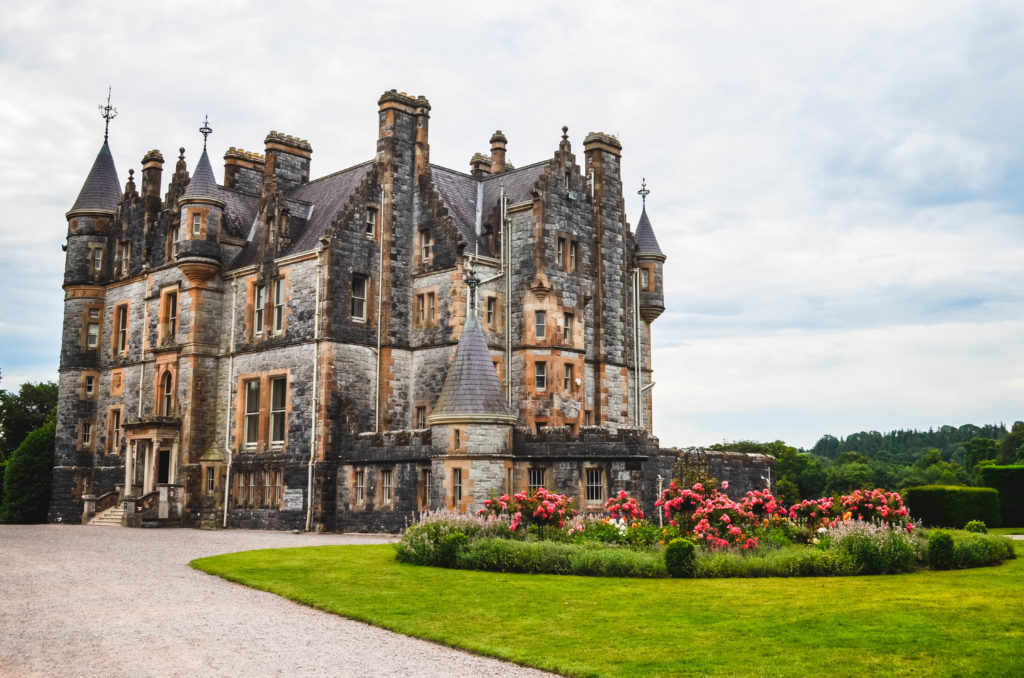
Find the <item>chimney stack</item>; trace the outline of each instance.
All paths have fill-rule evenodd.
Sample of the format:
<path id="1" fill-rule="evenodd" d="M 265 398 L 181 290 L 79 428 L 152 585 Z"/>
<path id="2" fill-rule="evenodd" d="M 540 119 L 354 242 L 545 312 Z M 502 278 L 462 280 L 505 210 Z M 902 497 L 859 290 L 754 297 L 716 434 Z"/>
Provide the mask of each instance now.
<path id="1" fill-rule="evenodd" d="M 506 156 L 507 139 L 501 130 L 497 130 L 490 139 L 491 147 L 491 162 L 490 173 L 495 174 L 504 172 L 506 168 L 506 164 L 505 160 Z"/>

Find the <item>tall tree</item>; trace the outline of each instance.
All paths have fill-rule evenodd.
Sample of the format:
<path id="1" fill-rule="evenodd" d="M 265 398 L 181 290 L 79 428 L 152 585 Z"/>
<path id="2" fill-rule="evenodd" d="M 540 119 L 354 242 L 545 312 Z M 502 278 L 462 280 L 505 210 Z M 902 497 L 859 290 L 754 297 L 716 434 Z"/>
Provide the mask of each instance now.
<path id="1" fill-rule="evenodd" d="M 36 383 L 22 383 L 17 395 L 0 389 L 0 461 L 6 460 L 31 432 L 42 426 L 50 416 L 55 414 L 57 402 L 57 385 L 53 382 Z"/>

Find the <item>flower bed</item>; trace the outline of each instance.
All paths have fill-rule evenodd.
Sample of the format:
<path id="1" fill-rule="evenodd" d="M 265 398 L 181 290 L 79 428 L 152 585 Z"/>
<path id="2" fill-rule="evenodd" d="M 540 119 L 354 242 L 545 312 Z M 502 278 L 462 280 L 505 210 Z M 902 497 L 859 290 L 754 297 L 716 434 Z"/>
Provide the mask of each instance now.
<path id="1" fill-rule="evenodd" d="M 697 546 L 687 568 L 672 570 L 697 577 L 830 576 L 902 573 L 935 566 L 935 555 L 930 562 L 928 532 L 914 529 L 899 494 L 881 490 L 857 491 L 845 496 L 803 501 L 786 508 L 767 490 L 752 491 L 736 502 L 719 489 L 698 484 L 682 489 L 673 481 L 655 504 L 665 524 L 660 526 L 645 518 L 637 500 L 622 490 L 605 503 L 606 516 L 579 516 L 571 498 L 539 488 L 536 492 L 506 495 L 486 501 L 476 516 L 438 512 L 427 514 L 407 530 L 396 547 L 396 558 L 401 562 L 493 571 L 609 576 L 664 577 L 670 573 L 665 564 L 665 545 L 680 539 Z M 941 567 L 962 568 L 996 564 L 1015 556 L 1009 540 L 980 533 L 957 532 L 931 549 L 945 548 Z"/>

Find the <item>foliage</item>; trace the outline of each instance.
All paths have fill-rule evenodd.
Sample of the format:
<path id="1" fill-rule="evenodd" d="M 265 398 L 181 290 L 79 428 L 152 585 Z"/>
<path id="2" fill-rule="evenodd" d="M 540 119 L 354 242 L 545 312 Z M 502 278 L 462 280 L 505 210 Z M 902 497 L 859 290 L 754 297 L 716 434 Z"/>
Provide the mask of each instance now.
<path id="1" fill-rule="evenodd" d="M 907 525 L 908 517 L 908 511 L 905 507 L 901 496 L 894 492 L 888 492 L 877 488 L 870 491 L 855 490 L 852 494 L 841 498 L 841 509 L 846 516 L 847 512 L 853 519 L 884 525 L 890 527 L 901 527 Z"/>
<path id="2" fill-rule="evenodd" d="M 700 552 L 697 561 L 695 576 L 700 578 L 811 577 L 846 576 L 856 574 L 856 566 L 847 555 L 836 551 L 809 548 L 802 546 L 793 546 L 776 550 L 764 550 L 754 553 L 748 552 L 741 555 L 731 552 Z"/>
<path id="3" fill-rule="evenodd" d="M 907 503 L 912 516 L 920 520 L 927 526 L 935 526 L 961 528 L 971 520 L 982 520 L 988 525 L 1000 525 L 999 493 L 991 488 L 977 488 L 953 486 L 922 486 L 907 489 Z"/>
<path id="4" fill-rule="evenodd" d="M 452 535 L 460 534 L 469 540 L 487 537 L 511 537 L 508 520 L 492 516 L 472 516 L 444 511 L 436 511 L 422 514 L 418 523 L 408 527 L 395 547 L 397 561 L 423 565 L 430 565 L 449 557 L 449 551 L 457 546 L 459 538 L 449 541 Z"/>
<path id="5" fill-rule="evenodd" d="M 928 534 L 928 543 L 927 558 L 930 567 L 935 570 L 941 570 L 952 569 L 954 560 L 954 544 L 952 535 L 948 532 L 943 530 L 934 530 Z"/>
<path id="6" fill-rule="evenodd" d="M 644 514 L 635 498 L 631 498 L 625 490 L 621 490 L 617 495 L 608 499 L 605 504 L 605 508 L 614 519 L 622 518 L 626 520 L 643 520 Z"/>
<path id="7" fill-rule="evenodd" d="M 41 523 L 46 521 L 51 489 L 55 438 L 55 421 L 51 418 L 41 427 L 30 433 L 13 453 L 7 462 L 4 477 L 3 503 L 0 507 L 0 523 Z"/>
<path id="8" fill-rule="evenodd" d="M 526 492 L 516 494 L 512 496 L 504 495 L 497 499 L 484 500 L 484 507 L 476 513 L 482 516 L 497 516 L 508 515 L 512 517 L 508 528 L 513 531 L 523 527 L 524 531 L 534 524 L 540 532 L 546 527 L 557 527 L 560 531 L 565 525 L 565 519 L 577 516 L 577 510 L 573 506 L 573 499 L 564 494 L 558 494 L 547 491 L 544 487 L 540 487 L 532 495 Z"/>
<path id="9" fill-rule="evenodd" d="M 693 542 L 687 539 L 675 538 L 665 547 L 665 565 L 669 576 L 679 578 L 693 577 L 696 569 L 696 548 Z"/>
<path id="10" fill-rule="evenodd" d="M 892 574 L 914 571 L 917 560 L 914 537 L 905 530 L 896 530 L 861 520 L 841 522 L 828 531 L 829 548 L 847 556 L 854 566 L 856 574 Z"/>
<path id="11" fill-rule="evenodd" d="M 986 486 L 996 489 L 999 494 L 1002 524 L 1009 526 L 1024 526 L 1024 465 L 1014 465 L 1012 466 L 985 466 L 980 469 L 982 483 Z M 989 526 L 999 524 L 986 521 Z"/>
<path id="12" fill-rule="evenodd" d="M 965 531 L 970 532 L 983 534 L 988 532 L 986 524 L 982 521 L 978 520 L 970 520 L 964 527 Z"/>
<path id="13" fill-rule="evenodd" d="M 25 383 L 21 385 L 17 394 L 0 389 L 0 461 L 7 460 L 31 432 L 43 426 L 49 418 L 55 416 L 57 401 L 57 384 L 53 382 L 42 382 L 37 384 Z"/>
<path id="14" fill-rule="evenodd" d="M 996 463 L 1003 465 L 1010 465 L 1024 462 L 1024 422 L 1017 420 L 1013 425 L 1010 433 L 1005 436 L 1000 445 Z"/>
<path id="15" fill-rule="evenodd" d="M 985 566 L 996 565 L 1005 560 L 1014 558 L 1015 554 L 1012 542 L 1008 538 L 984 534 L 958 531 L 953 533 L 953 569 L 965 569 Z"/>
<path id="16" fill-rule="evenodd" d="M 741 502 L 736 502 L 715 488 L 705 488 L 700 482 L 684 490 L 674 480 L 655 503 L 655 507 L 661 507 L 670 525 L 678 528 L 683 532 L 691 532 L 696 541 L 709 548 L 720 549 L 736 546 L 746 549 L 757 548 L 758 540 L 753 528 L 760 527 L 764 515 L 773 514 L 779 509 L 769 491 L 748 492 L 747 497 Z M 728 483 L 723 481 L 722 490 L 727 489 Z"/>
<path id="17" fill-rule="evenodd" d="M 572 575 L 624 577 L 665 577 L 664 563 L 659 553 L 622 548 L 606 547 L 594 544 L 559 543 L 546 540 L 538 541 L 526 541 L 490 538 L 476 540 L 462 551 L 458 560 L 458 567 L 465 569 L 476 569 L 488 571 Z"/>
<path id="18" fill-rule="evenodd" d="M 1006 593 L 1024 590 L 1024 558 L 997 567 L 950 572 L 921 572 L 893 577 L 849 577 L 729 580 L 631 579 L 518 575 L 411 566 L 395 562 L 391 545 L 275 549 L 227 554 L 193 562 L 195 568 L 320 609 L 408 635 L 564 675 L 628 678 L 644 676 L 816 676 L 867 676 L 882 672 L 889 676 L 1002 676 L 1019 674 L 1024 666 L 1021 650 L 1020 596 Z M 808 567 L 791 575 L 812 573 L 820 559 L 840 557 L 831 551 L 797 547 L 742 555 L 735 568 L 763 568 L 766 560 L 781 570 L 786 560 Z M 697 569 L 707 573 L 708 561 L 731 555 L 723 552 L 700 552 Z"/>

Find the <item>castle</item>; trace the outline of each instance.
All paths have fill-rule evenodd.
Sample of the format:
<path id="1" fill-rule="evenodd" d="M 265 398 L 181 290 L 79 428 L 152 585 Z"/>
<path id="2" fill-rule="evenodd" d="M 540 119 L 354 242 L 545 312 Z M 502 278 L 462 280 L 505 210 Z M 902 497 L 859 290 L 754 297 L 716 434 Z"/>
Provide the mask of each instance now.
<path id="1" fill-rule="evenodd" d="M 215 179 L 205 143 L 191 176 L 182 148 L 162 198 L 164 155 L 154 149 L 143 156 L 140 187 L 130 171 L 123 191 L 106 138 L 67 220 L 65 297 L 51 521 L 75 522 L 107 519 L 124 524 L 395 531 L 428 509 L 473 510 L 493 494 L 544 487 L 573 495 L 583 510 L 600 511 L 609 494 L 625 488 L 652 506 L 660 477 L 670 479 L 677 454 L 661 449 L 652 434 L 651 324 L 664 311 L 664 256 L 645 209 L 634 232 L 627 224 L 620 173 L 621 143 L 611 135 L 590 132 L 583 142 L 584 164 L 573 154 L 566 127 L 551 158 L 516 168 L 506 159 L 507 139 L 499 130 L 490 139 L 490 155 L 473 154 L 469 174 L 430 164 L 428 99 L 391 90 L 378 100 L 378 137 L 374 159 L 311 181 L 311 146 L 306 140 L 271 131 L 262 154 L 229 147 L 222 184 Z M 739 491 L 763 486 L 770 460 L 718 458 L 719 467 Z"/>

